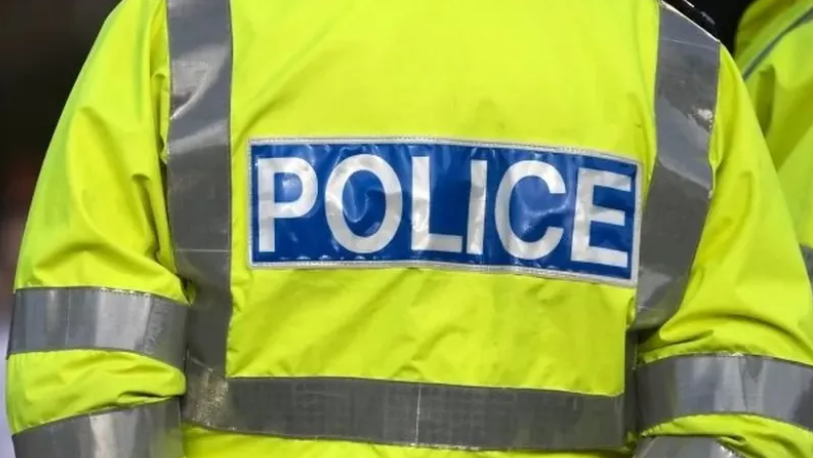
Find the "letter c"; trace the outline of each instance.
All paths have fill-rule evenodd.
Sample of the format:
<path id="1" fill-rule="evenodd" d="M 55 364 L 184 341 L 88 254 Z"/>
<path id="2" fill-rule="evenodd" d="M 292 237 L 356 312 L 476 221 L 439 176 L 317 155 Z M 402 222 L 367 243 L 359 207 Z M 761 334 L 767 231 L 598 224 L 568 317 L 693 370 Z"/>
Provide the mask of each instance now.
<path id="1" fill-rule="evenodd" d="M 549 227 L 541 238 L 534 242 L 526 242 L 518 237 L 511 226 L 510 215 L 510 203 L 513 190 L 522 179 L 529 177 L 538 178 L 545 182 L 551 194 L 562 194 L 566 193 L 565 183 L 560 173 L 552 165 L 539 161 L 521 161 L 511 166 L 504 175 L 499 185 L 495 201 L 495 216 L 497 232 L 504 248 L 510 255 L 523 260 L 536 260 L 548 255 L 559 245 L 564 233 L 563 227 Z"/>

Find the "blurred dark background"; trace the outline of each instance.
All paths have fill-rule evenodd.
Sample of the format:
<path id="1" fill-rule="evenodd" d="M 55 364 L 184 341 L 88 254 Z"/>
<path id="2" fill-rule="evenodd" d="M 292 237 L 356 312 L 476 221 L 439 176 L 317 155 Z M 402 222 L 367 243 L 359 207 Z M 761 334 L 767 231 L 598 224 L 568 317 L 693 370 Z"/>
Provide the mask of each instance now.
<path id="1" fill-rule="evenodd" d="M 0 3 L 0 97 L 0 111 L 4 119 L 2 140 L 3 156 L 40 154 L 44 151 L 64 100 L 95 36 L 102 21 L 115 4 L 115 0 L 6 0 Z"/>
<path id="2" fill-rule="evenodd" d="M 0 5 L 0 227 L 0 349 L 5 349 L 13 273 L 19 241 L 38 170 L 66 98 L 103 21 L 118 0 L 1 0 Z M 698 0 L 693 3 L 709 14 L 716 23 L 716 30 L 724 43 L 731 46 L 739 17 L 751 0 Z M 0 458 L 13 458 L 4 415 L 0 415 Z M 0 364 L 0 389 L 5 371 Z M 0 395 L 0 408 L 4 409 Z"/>
<path id="3" fill-rule="evenodd" d="M 738 25 L 741 18 L 748 6 L 754 2 L 754 0 L 691 0 L 691 3 L 698 9 L 709 16 L 715 22 L 715 32 L 718 37 L 729 49 L 733 50 L 736 31 Z"/>

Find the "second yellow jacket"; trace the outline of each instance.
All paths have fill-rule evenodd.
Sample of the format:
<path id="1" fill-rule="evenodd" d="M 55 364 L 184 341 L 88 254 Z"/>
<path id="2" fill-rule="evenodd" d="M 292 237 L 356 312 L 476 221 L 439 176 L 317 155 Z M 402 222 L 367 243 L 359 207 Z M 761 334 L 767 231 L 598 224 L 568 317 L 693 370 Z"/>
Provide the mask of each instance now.
<path id="1" fill-rule="evenodd" d="M 813 276 L 813 0 L 758 0 L 747 10 L 740 26 L 737 41 L 737 61 L 741 68 L 750 94 L 755 106 L 760 124 L 765 134 L 794 223 L 810 275 Z"/>

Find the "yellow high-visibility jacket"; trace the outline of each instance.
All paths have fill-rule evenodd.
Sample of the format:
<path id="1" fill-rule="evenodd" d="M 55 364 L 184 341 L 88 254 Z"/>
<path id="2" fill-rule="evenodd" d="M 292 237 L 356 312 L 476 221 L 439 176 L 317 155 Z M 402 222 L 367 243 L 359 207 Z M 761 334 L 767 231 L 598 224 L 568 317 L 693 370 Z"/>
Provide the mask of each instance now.
<path id="1" fill-rule="evenodd" d="M 718 42 L 671 8 L 654 0 L 473 2 L 424 0 L 297 2 L 277 0 L 123 0 L 107 21 L 67 104 L 42 171 L 24 241 L 16 284 L 7 399 L 18 458 L 514 458 L 529 457 L 748 458 L 813 457 L 810 387 L 813 376 L 813 298 L 766 148 L 736 65 Z"/>
<path id="2" fill-rule="evenodd" d="M 737 38 L 737 61 L 741 68 L 770 150 L 801 246 L 809 274 L 813 280 L 813 0 L 786 1 L 782 0 L 757 0 L 746 12 L 739 26 Z"/>

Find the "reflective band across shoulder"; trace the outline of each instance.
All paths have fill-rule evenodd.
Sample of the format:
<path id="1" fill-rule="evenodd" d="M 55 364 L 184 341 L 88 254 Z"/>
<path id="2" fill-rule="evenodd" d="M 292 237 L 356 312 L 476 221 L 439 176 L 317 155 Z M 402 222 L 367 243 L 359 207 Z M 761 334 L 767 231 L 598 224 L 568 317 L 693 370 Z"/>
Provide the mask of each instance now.
<path id="1" fill-rule="evenodd" d="M 664 436 L 662 437 L 650 438 L 641 442 L 633 458 L 743 458 L 739 455 L 712 438 L 706 437 L 680 436 Z"/>
<path id="2" fill-rule="evenodd" d="M 677 418 L 695 415 L 723 413 L 746 414 L 767 417 L 813 430 L 813 367 L 766 357 L 745 355 L 695 355 L 668 358 L 641 366 L 638 370 L 638 388 L 643 430 Z"/>
<path id="3" fill-rule="evenodd" d="M 184 458 L 181 432 L 178 401 L 172 400 L 137 407 L 70 418 L 24 431 L 13 436 L 16 458 Z"/>
<path id="4" fill-rule="evenodd" d="M 168 209 L 178 274 L 195 285 L 195 302 L 191 308 L 189 353 L 210 366 L 225 370 L 227 332 L 232 312 L 230 288 L 231 236 L 231 154 L 229 123 L 231 93 L 232 47 L 229 0 L 167 0 L 169 50 L 171 57 L 171 98 L 168 152 Z"/>
<path id="5" fill-rule="evenodd" d="M 682 300 L 707 216 L 712 192 L 712 172 L 709 160 L 710 139 L 715 117 L 720 59 L 720 44 L 709 34 L 666 4 L 662 2 L 656 87 L 655 110 L 657 129 L 657 158 L 651 180 L 642 223 L 640 272 L 637 295 L 637 316 L 634 329 L 658 327 L 672 315 Z"/>
<path id="6" fill-rule="evenodd" d="M 623 397 L 604 397 L 565 392 L 519 389 L 486 388 L 345 378 L 224 378 L 195 364 L 191 364 L 188 376 L 188 395 L 197 401 L 184 406 L 186 420 L 211 429 L 246 434 L 261 434 L 281 437 L 331 439 L 424 447 L 487 450 L 588 450 L 621 448 L 625 442 Z"/>
<path id="7" fill-rule="evenodd" d="M 178 368 L 182 368 L 185 354 L 185 331 L 187 306 L 166 299 L 143 293 L 96 288 L 36 288 L 16 291 L 9 348 L 10 354 L 81 349 L 117 350 L 131 352 L 161 360 Z"/>

